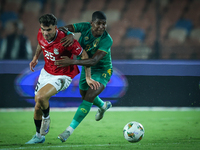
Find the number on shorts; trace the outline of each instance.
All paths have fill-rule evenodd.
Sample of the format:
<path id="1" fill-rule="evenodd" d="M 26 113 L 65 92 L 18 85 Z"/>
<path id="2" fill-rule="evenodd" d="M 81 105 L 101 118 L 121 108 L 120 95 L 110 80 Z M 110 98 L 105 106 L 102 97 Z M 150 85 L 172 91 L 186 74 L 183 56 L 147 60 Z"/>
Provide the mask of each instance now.
<path id="1" fill-rule="evenodd" d="M 35 88 L 36 93 L 37 92 L 40 84 L 38 81 L 37 84 Z"/>

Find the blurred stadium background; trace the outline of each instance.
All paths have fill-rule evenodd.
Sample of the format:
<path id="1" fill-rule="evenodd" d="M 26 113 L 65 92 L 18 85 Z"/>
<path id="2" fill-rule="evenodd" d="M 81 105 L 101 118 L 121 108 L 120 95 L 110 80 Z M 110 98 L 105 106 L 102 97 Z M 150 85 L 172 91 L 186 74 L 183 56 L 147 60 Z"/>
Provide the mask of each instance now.
<path id="1" fill-rule="evenodd" d="M 37 32 L 39 28 L 38 19 L 40 15 L 47 13 L 53 13 L 58 19 L 58 26 L 62 26 L 66 24 L 74 23 L 84 21 L 91 21 L 91 16 L 93 11 L 100 10 L 106 13 L 108 20 L 108 31 L 112 37 L 114 42 L 112 48 L 112 58 L 121 60 L 126 59 L 185 59 L 189 60 L 200 59 L 200 0 L 1 0 L 0 3 L 1 39 L 10 33 L 9 22 L 16 19 L 23 21 L 24 27 L 24 34 L 30 39 L 32 47 L 33 55 L 36 48 L 37 42 Z M 79 34 L 75 36 L 78 38 Z"/>

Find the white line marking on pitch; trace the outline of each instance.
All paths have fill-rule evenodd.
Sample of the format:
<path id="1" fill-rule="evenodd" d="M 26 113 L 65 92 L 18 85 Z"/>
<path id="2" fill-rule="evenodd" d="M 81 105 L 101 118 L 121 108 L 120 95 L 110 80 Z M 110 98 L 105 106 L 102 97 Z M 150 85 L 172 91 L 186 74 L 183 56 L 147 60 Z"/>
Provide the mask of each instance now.
<path id="1" fill-rule="evenodd" d="M 112 107 L 112 108 L 107 111 L 200 111 L 200 107 Z M 29 111 L 34 111 L 34 108 L 2 108 L 1 107 L 0 112 L 12 112 Z M 51 111 L 57 112 L 64 111 L 68 111 L 66 112 L 72 111 L 76 111 L 77 109 L 77 107 L 70 107 L 68 108 L 51 108 Z M 97 111 L 98 108 L 97 107 L 93 107 L 92 106 L 91 111 Z"/>
<path id="2" fill-rule="evenodd" d="M 134 146 L 132 145 L 139 146 L 137 145 L 146 146 L 161 145 L 175 145 L 186 144 L 184 143 L 179 142 L 177 143 L 145 143 L 147 144 L 136 143 L 120 144 L 97 144 L 91 145 L 93 144 L 85 145 L 71 145 L 55 146 L 43 146 L 37 147 L 39 146 L 33 147 L 28 147 L 30 146 L 24 147 L 10 148 L 6 148 L 0 149 L 1 150 L 11 150 L 26 149 L 39 149 L 54 148 L 58 148 L 73 147 L 97 147 L 112 146 L 116 146 L 114 147 L 121 146 L 132 146 L 130 145 Z M 188 141 L 188 143 L 193 144 L 200 144 L 200 142 L 192 142 Z"/>

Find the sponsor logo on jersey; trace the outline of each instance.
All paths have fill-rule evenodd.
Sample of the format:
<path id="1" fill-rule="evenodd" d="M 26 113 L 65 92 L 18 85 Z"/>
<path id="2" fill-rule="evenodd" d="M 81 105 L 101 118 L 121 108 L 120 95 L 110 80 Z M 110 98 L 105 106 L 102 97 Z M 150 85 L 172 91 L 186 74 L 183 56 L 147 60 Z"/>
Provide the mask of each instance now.
<path id="1" fill-rule="evenodd" d="M 59 54 L 58 49 L 54 48 L 54 54 L 58 55 Z"/>
<path id="2" fill-rule="evenodd" d="M 83 38 L 86 40 L 88 40 L 90 38 L 87 36 Z"/>
<path id="3" fill-rule="evenodd" d="M 44 49 L 46 47 L 42 46 L 40 46 Z"/>
<path id="4" fill-rule="evenodd" d="M 89 51 L 91 46 L 88 44 L 87 44 L 85 48 L 86 53 L 88 51 Z"/>
<path id="5" fill-rule="evenodd" d="M 79 50 L 80 48 L 81 47 L 77 47 L 76 50 Z"/>
<path id="6" fill-rule="evenodd" d="M 93 42 L 93 46 L 96 47 L 98 46 L 100 39 L 98 38 Z"/>

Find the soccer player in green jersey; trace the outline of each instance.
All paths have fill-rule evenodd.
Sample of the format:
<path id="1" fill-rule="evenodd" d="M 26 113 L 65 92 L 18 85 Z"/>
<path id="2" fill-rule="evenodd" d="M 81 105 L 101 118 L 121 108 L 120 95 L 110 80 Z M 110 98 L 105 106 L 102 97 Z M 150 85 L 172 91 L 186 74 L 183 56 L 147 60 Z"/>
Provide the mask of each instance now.
<path id="1" fill-rule="evenodd" d="M 82 47 L 87 53 L 89 57 L 88 59 L 84 59 L 80 60 L 81 59 L 74 60 L 70 59 L 66 56 L 63 56 L 61 60 L 57 60 L 54 64 L 59 66 L 57 67 L 62 67 L 70 65 L 79 65 L 83 66 L 82 68 L 81 75 L 79 83 L 80 93 L 82 96 L 83 101 L 78 108 L 76 113 L 69 127 L 62 133 L 57 137 L 64 143 L 74 130 L 86 116 L 90 110 L 93 104 L 99 107 L 98 111 L 95 117 L 96 121 L 98 121 L 102 119 L 105 112 L 108 109 L 112 106 L 111 102 L 107 101 L 105 102 L 100 99 L 98 95 L 104 90 L 107 84 L 111 77 L 113 71 L 112 67 L 111 52 L 111 46 L 113 41 L 109 34 L 107 33 L 106 28 L 107 27 L 106 20 L 106 16 L 102 11 L 97 11 L 92 14 L 92 22 L 77 23 L 63 27 L 64 29 L 68 28 L 69 31 L 74 32 L 80 32 L 81 34 L 80 39 L 79 37 L 79 42 Z M 90 88 L 87 84 L 85 76 L 84 66 L 91 67 L 91 73 L 92 79 L 100 83 L 100 87 L 96 90 Z M 65 46 L 66 41 L 64 37 L 61 41 Z"/>

